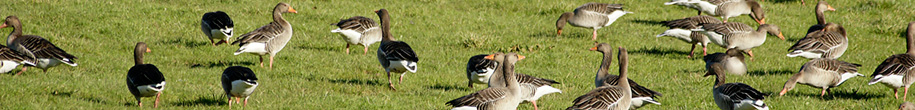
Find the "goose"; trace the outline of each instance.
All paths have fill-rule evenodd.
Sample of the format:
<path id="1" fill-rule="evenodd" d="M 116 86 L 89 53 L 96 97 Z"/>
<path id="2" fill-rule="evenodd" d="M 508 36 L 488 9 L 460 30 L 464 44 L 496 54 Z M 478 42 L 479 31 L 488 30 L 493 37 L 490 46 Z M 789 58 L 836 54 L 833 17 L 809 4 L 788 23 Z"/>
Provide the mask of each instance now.
<path id="1" fill-rule="evenodd" d="M 557 30 L 557 34 L 560 35 L 562 34 L 562 30 L 567 22 L 573 26 L 587 28 L 593 28 L 593 33 L 592 40 L 596 40 L 597 34 L 597 30 L 603 27 L 609 26 L 622 16 L 634 12 L 624 11 L 623 8 L 623 4 L 614 4 L 598 3 L 590 2 L 592 3 L 587 3 L 575 9 L 574 12 L 567 12 L 562 14 L 556 23 Z"/>
<path id="2" fill-rule="evenodd" d="M 234 24 L 232 20 L 225 12 L 221 11 L 217 11 L 215 12 L 208 12 L 203 15 L 201 22 L 201 29 L 204 34 L 207 35 L 213 45 L 214 46 L 219 45 L 224 43 L 228 43 L 228 39 L 230 39 L 234 34 Z M 218 44 L 214 42 L 214 39 L 219 40 Z"/>
<path id="3" fill-rule="evenodd" d="M 814 87 L 822 88 L 821 96 L 823 96 L 833 87 L 837 87 L 845 81 L 851 78 L 858 76 L 865 76 L 857 72 L 859 71 L 856 69 L 862 65 L 858 64 L 850 63 L 833 59 L 823 58 L 820 58 L 811 60 L 803 65 L 798 73 L 791 77 L 785 84 L 783 90 L 779 93 L 781 97 L 789 91 L 795 88 L 796 83 L 800 83 Z"/>
<path id="4" fill-rule="evenodd" d="M 333 33 L 339 33 L 347 43 L 346 46 L 346 52 L 348 55 L 350 45 L 361 45 L 364 47 L 364 51 L 363 56 L 367 53 L 369 46 L 374 43 L 381 41 L 382 32 L 379 28 L 377 23 L 376 23 L 370 18 L 365 17 L 361 16 L 356 16 L 346 19 L 342 20 L 335 24 L 338 28 L 330 31 Z"/>
<path id="5" fill-rule="evenodd" d="M 902 103 L 899 107 L 899 110 L 915 110 L 915 104 L 914 104 L 910 102 L 906 102 Z"/>
<path id="6" fill-rule="evenodd" d="M 741 23 L 733 22 L 725 22 L 727 23 L 707 24 L 702 25 L 701 29 L 692 29 L 692 31 L 699 31 L 708 36 L 709 40 L 714 43 L 721 45 L 728 49 L 733 48 L 746 51 L 748 55 L 752 58 L 753 56 L 751 49 L 761 45 L 765 42 L 767 34 L 776 35 L 779 39 L 784 40 L 784 37 L 780 31 L 779 27 L 775 25 L 769 24 L 763 24 L 759 25 L 758 29 L 754 30 L 749 25 Z"/>
<path id="7" fill-rule="evenodd" d="M 36 60 L 34 67 L 39 68 L 46 72 L 50 68 L 58 65 L 62 63 L 72 66 L 77 66 L 77 63 L 74 61 L 78 58 L 74 56 L 61 49 L 49 41 L 39 36 L 33 35 L 22 35 L 22 26 L 18 17 L 14 16 L 8 16 L 5 21 L 3 25 L 0 25 L 0 28 L 11 27 L 13 28 L 13 30 L 8 37 L 7 42 L 7 47 L 28 57 Z M 23 67 L 19 74 L 27 70 L 27 67 Z"/>
<path id="8" fill-rule="evenodd" d="M 870 75 L 874 78 L 870 80 L 868 84 L 871 85 L 875 84 L 879 82 L 884 84 L 888 87 L 892 88 L 894 92 L 894 96 L 898 98 L 898 88 L 904 88 L 904 100 L 907 96 L 908 89 L 915 80 L 915 59 L 915 22 L 909 23 L 907 31 L 906 44 L 907 49 L 906 53 L 893 55 L 887 58 L 877 67 L 872 75 Z"/>
<path id="9" fill-rule="evenodd" d="M 601 52 L 603 55 L 603 59 L 596 75 L 595 80 L 595 86 L 599 88 L 599 87 L 611 85 L 612 86 L 617 86 L 619 77 L 618 75 L 612 75 L 608 73 L 610 64 L 612 59 L 612 49 L 609 44 L 604 43 L 600 43 L 588 50 Z M 642 107 L 650 103 L 660 105 L 662 104 L 653 98 L 663 95 L 660 93 L 652 90 L 642 86 L 637 83 L 631 79 L 627 79 L 630 85 L 632 97 L 631 100 L 631 109 L 637 109 Z"/>
<path id="10" fill-rule="evenodd" d="M 820 1 L 815 8 L 815 12 L 817 23 L 816 25 L 812 25 L 808 30 L 807 32 L 808 34 L 813 32 L 823 30 L 824 26 L 828 23 L 825 20 L 825 11 L 835 11 L 836 9 L 834 8 L 825 1 Z M 845 29 L 840 27 L 843 36 L 847 35 L 844 32 L 844 30 Z"/>
<path id="11" fill-rule="evenodd" d="M 1 45 L 0 46 L 0 73 L 6 73 L 11 71 L 17 67 L 18 65 L 23 64 L 30 66 L 34 66 L 35 64 L 35 60 L 21 54 L 5 46 Z M 18 75 L 22 73 L 21 71 L 16 74 L 17 75 Z"/>
<path id="12" fill-rule="evenodd" d="M 221 80 L 224 90 L 228 99 L 229 106 L 233 105 L 232 104 L 232 100 L 234 97 L 237 104 L 240 98 L 244 98 L 244 106 L 246 106 L 249 98 L 259 84 L 257 81 L 258 79 L 255 74 L 250 68 L 239 66 L 232 66 L 225 69 L 222 75 Z"/>
<path id="13" fill-rule="evenodd" d="M 291 39 L 293 32 L 292 26 L 283 18 L 282 13 L 298 13 L 289 4 L 283 3 L 278 3 L 273 10 L 273 22 L 270 23 L 255 30 L 248 33 L 242 35 L 234 41 L 232 42 L 232 46 L 237 44 L 241 47 L 236 51 L 235 51 L 234 55 L 238 55 L 244 53 L 251 53 L 259 56 L 260 61 L 260 66 L 263 67 L 263 55 L 269 55 L 269 68 L 272 68 L 272 63 L 273 65 L 275 55 L 286 46 L 287 42 Z"/>
<path id="14" fill-rule="evenodd" d="M 618 56 L 620 69 L 620 74 L 617 80 L 616 79 L 618 85 L 612 85 L 608 84 L 594 89 L 589 92 L 575 99 L 572 106 L 567 108 L 567 110 L 582 110 L 603 109 L 622 110 L 626 110 L 631 108 L 631 101 L 633 96 L 631 87 L 627 76 L 628 58 L 628 54 L 626 49 L 620 47 Z"/>
<path id="15" fill-rule="evenodd" d="M 484 58 L 495 61 L 504 65 L 498 66 L 490 82 L 490 87 L 476 92 L 450 101 L 446 103 L 454 107 L 452 110 L 463 110 L 467 109 L 486 110 L 514 110 L 523 100 L 522 86 L 516 77 L 510 77 L 514 75 L 514 64 L 518 61 L 523 59 L 526 57 L 513 53 L 508 53 L 504 54 L 492 54 Z"/>
<path id="16" fill-rule="evenodd" d="M 733 49 L 729 49 L 724 53 L 716 53 L 706 56 L 702 59 L 706 62 L 706 67 L 707 71 L 719 71 L 717 69 L 724 69 L 720 72 L 726 72 L 738 75 L 742 75 L 746 74 L 747 70 L 746 65 L 744 62 L 744 56 L 739 50 L 731 48 Z"/>
<path id="17" fill-rule="evenodd" d="M 720 66 L 713 66 L 703 77 L 707 77 L 711 75 L 715 75 L 716 79 L 712 93 L 716 104 L 721 110 L 769 110 L 768 105 L 763 101 L 767 95 L 748 85 L 743 83 L 726 83 L 726 78 L 725 69 Z"/>
<path id="18" fill-rule="evenodd" d="M 765 24 L 765 11 L 757 1 L 753 0 L 672 0 L 674 1 L 664 3 L 667 5 L 680 5 L 689 7 L 698 10 L 700 15 L 704 12 L 709 15 L 720 17 L 722 18 L 724 22 L 727 22 L 729 18 L 747 14 L 754 20 L 759 24 Z"/>
<path id="19" fill-rule="evenodd" d="M 797 57 L 799 56 L 811 59 L 816 58 L 824 58 L 837 59 L 842 56 L 848 47 L 848 41 L 847 36 L 844 36 L 839 28 L 842 28 L 838 24 L 832 23 L 827 23 L 821 31 L 817 31 L 807 34 L 807 36 L 797 41 L 794 45 L 789 48 L 790 53 L 786 54 L 786 56 L 791 57 Z"/>
<path id="20" fill-rule="evenodd" d="M 707 50 L 706 45 L 710 42 L 708 37 L 698 32 L 690 31 L 693 29 L 699 29 L 703 24 L 716 23 L 722 23 L 721 21 L 713 17 L 709 16 L 700 15 L 698 16 L 688 17 L 686 18 L 662 22 L 666 25 L 669 29 L 655 37 L 670 36 L 676 38 L 688 43 L 692 44 L 691 48 L 690 53 L 687 57 L 693 57 L 694 51 L 697 44 L 702 46 L 703 55 L 707 55 Z"/>
<path id="21" fill-rule="evenodd" d="M 402 82 L 404 76 L 407 71 L 414 73 L 416 72 L 418 59 L 417 56 L 413 50 L 406 42 L 400 41 L 396 41 L 391 34 L 390 29 L 390 20 L 387 9 L 381 9 L 376 11 L 377 15 L 380 17 L 382 28 L 383 38 L 378 49 L 376 53 L 378 59 L 387 74 L 389 82 L 389 87 L 394 90 L 396 90 L 391 80 L 391 72 L 397 73 L 401 73 L 399 80 L 399 83 Z"/>
<path id="22" fill-rule="evenodd" d="M 165 86 L 165 80 L 164 76 L 155 65 L 151 64 L 146 64 L 143 62 L 144 52 L 150 52 L 150 50 L 144 42 L 138 42 L 136 47 L 134 50 L 134 55 L 135 65 L 128 70 L 126 82 L 129 90 L 134 96 L 136 98 L 138 106 L 142 107 L 141 97 L 150 97 L 155 96 L 155 103 L 154 107 L 158 108 L 159 102 L 159 98 Z"/>
<path id="23" fill-rule="evenodd" d="M 561 90 L 550 86 L 553 84 L 559 84 L 559 82 L 549 79 L 539 78 L 525 74 L 520 73 L 516 73 L 515 76 L 519 81 L 519 82 L 524 89 L 522 93 L 528 95 L 523 95 L 522 97 L 526 102 L 530 102 L 534 106 L 535 110 L 539 110 L 536 101 L 541 97 L 547 94 L 557 93 L 561 93 Z M 468 82 L 468 86 L 472 88 L 474 83 L 488 84 L 490 76 L 492 75 L 494 67 L 498 65 L 497 63 L 489 60 L 484 59 L 487 54 L 482 54 L 471 57 L 470 61 L 468 62 L 467 73 L 469 81 Z"/>

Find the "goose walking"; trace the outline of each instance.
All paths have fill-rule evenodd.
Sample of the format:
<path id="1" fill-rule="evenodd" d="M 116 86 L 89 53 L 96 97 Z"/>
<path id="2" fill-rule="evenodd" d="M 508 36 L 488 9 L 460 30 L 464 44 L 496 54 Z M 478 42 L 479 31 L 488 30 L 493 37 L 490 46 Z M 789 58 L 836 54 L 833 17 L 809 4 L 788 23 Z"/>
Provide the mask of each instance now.
<path id="1" fill-rule="evenodd" d="M 446 103 L 454 107 L 452 110 L 512 110 L 516 109 L 519 103 L 523 102 L 523 90 L 518 78 L 514 77 L 514 64 L 518 61 L 523 59 L 526 57 L 513 53 L 509 53 L 505 54 L 492 54 L 486 57 L 486 59 L 495 61 L 502 65 L 497 67 L 496 72 L 494 73 L 490 82 L 490 87 L 476 92 L 450 101 Z"/>
<path id="2" fill-rule="evenodd" d="M 567 110 L 597 110 L 595 109 L 604 110 L 608 109 L 617 110 L 627 110 L 631 108 L 632 98 L 633 98 L 632 91 L 627 75 L 628 59 L 628 54 L 625 48 L 620 47 L 618 56 L 620 65 L 620 74 L 617 80 L 616 79 L 618 85 L 607 85 L 598 87 L 583 95 L 575 99 L 572 106 L 567 108 Z"/>
<path id="3" fill-rule="evenodd" d="M 241 47 L 233 55 L 238 55 L 244 53 L 251 53 L 259 56 L 260 61 L 260 66 L 263 67 L 263 55 L 269 55 L 269 68 L 271 68 L 274 61 L 274 58 L 278 52 L 284 48 L 289 40 L 291 39 L 293 32 L 292 25 L 283 18 L 282 13 L 298 13 L 289 4 L 283 3 L 278 3 L 273 10 L 272 16 L 274 21 L 255 30 L 248 33 L 242 35 L 234 41 L 232 42 L 232 46 L 237 44 Z"/>
<path id="4" fill-rule="evenodd" d="M 879 82 L 884 84 L 888 87 L 892 88 L 894 92 L 894 97 L 898 98 L 898 88 L 904 88 L 903 100 L 905 100 L 907 96 L 908 89 L 915 81 L 915 21 L 908 24 L 906 43 L 907 50 L 906 53 L 893 55 L 887 58 L 876 68 L 874 72 L 871 76 L 873 77 L 868 84 L 871 85 L 875 84 Z"/>
<path id="5" fill-rule="evenodd" d="M 249 96 L 254 92 L 255 88 L 259 85 L 257 81 L 258 79 L 255 74 L 250 68 L 239 66 L 232 66 L 225 69 L 222 75 L 221 80 L 224 90 L 228 99 L 229 106 L 233 105 L 232 104 L 232 99 L 235 98 L 235 103 L 239 103 L 239 98 L 244 98 L 244 106 L 246 106 L 248 101 Z"/>
<path id="6" fill-rule="evenodd" d="M 561 90 L 558 89 L 551 86 L 553 84 L 559 84 L 559 82 L 550 79 L 540 78 L 520 73 L 516 73 L 515 76 L 523 88 L 522 94 L 527 94 L 521 96 L 525 101 L 529 102 L 533 105 L 535 110 L 539 110 L 536 101 L 541 97 L 547 94 L 557 93 L 561 93 Z M 486 54 L 482 54 L 471 57 L 470 61 L 468 62 L 467 73 L 469 81 L 468 82 L 468 86 L 472 88 L 474 83 L 488 84 L 490 80 L 490 76 L 492 75 L 494 67 L 499 65 L 497 63 L 490 60 L 485 59 Z M 503 54 L 501 53 L 495 53 L 498 54 Z"/>
<path id="7" fill-rule="evenodd" d="M 789 49 L 790 53 L 785 56 L 792 57 L 797 57 L 799 56 L 811 59 L 818 58 L 824 58 L 837 59 L 842 56 L 847 49 L 849 43 L 847 37 L 842 34 L 841 26 L 838 26 L 838 24 L 832 23 L 827 23 L 821 31 L 815 31 L 808 34 L 803 38 L 799 40 L 793 45 Z"/>
<path id="8" fill-rule="evenodd" d="M 610 45 L 605 43 L 600 43 L 593 47 L 588 50 L 600 52 L 604 55 L 602 61 L 595 78 L 595 86 L 599 88 L 605 86 L 617 86 L 619 77 L 618 75 L 613 75 L 609 74 L 609 70 L 610 64 L 612 60 L 612 49 Z M 661 105 L 662 104 L 653 98 L 663 95 L 660 93 L 652 90 L 642 86 L 637 83 L 631 79 L 628 79 L 629 84 L 631 89 L 631 109 L 637 109 L 642 107 L 650 103 L 651 104 Z"/>
<path id="9" fill-rule="evenodd" d="M 706 45 L 710 42 L 708 37 L 700 32 L 690 31 L 693 29 L 701 29 L 701 26 L 705 24 L 716 23 L 722 23 L 721 21 L 713 17 L 709 16 L 699 15 L 701 16 L 696 16 L 680 19 L 662 22 L 666 25 L 669 29 L 655 37 L 670 36 L 676 38 L 688 43 L 692 44 L 691 48 L 690 53 L 687 57 L 693 57 L 696 45 L 702 46 L 703 55 L 707 55 L 707 50 Z"/>
<path id="10" fill-rule="evenodd" d="M 24 64 L 27 66 L 35 66 L 35 59 L 25 56 L 11 49 L 6 46 L 0 45 L 0 73 L 6 73 L 12 71 L 12 70 L 17 68 L 18 65 Z M 17 75 L 18 75 L 22 73 L 21 71 L 16 74 Z"/>
<path id="11" fill-rule="evenodd" d="M 728 49 L 733 48 L 740 50 L 746 51 L 748 55 L 752 58 L 754 55 L 750 49 L 757 47 L 762 45 L 766 40 L 767 33 L 771 35 L 776 35 L 779 39 L 784 40 L 784 37 L 780 31 L 779 27 L 775 25 L 769 24 L 763 24 L 759 25 L 758 29 L 754 30 L 753 28 L 746 24 L 734 22 L 725 22 L 727 23 L 710 24 L 706 24 L 702 25 L 702 29 L 694 29 L 691 31 L 699 31 L 708 36 L 709 40 L 714 43 L 721 45 Z"/>
<path id="12" fill-rule="evenodd" d="M 811 60 L 803 65 L 798 73 L 791 77 L 785 84 L 783 90 L 779 93 L 781 97 L 794 88 L 797 83 L 808 85 L 812 87 L 822 88 L 821 96 L 823 96 L 830 91 L 830 88 L 837 87 L 845 81 L 851 78 L 858 76 L 865 76 L 858 73 L 857 68 L 862 65 L 858 64 L 850 63 L 833 59 L 819 58 Z"/>
<path id="13" fill-rule="evenodd" d="M 768 105 L 763 101 L 767 95 L 748 85 L 743 83 L 726 83 L 726 79 L 725 68 L 721 68 L 721 66 L 714 66 L 703 76 L 715 75 L 716 79 L 712 93 L 716 104 L 722 110 L 769 110 Z"/>
<path id="14" fill-rule="evenodd" d="M 39 68 L 45 71 L 51 67 L 57 66 L 62 63 L 72 66 L 77 66 L 77 64 L 74 60 L 78 58 L 74 56 L 61 49 L 49 41 L 39 36 L 33 35 L 22 35 L 22 26 L 20 20 L 15 16 L 8 16 L 5 20 L 4 24 L 0 26 L 0 28 L 11 27 L 13 28 L 13 30 L 8 37 L 7 42 L 7 47 L 28 57 L 36 60 L 35 65 L 34 66 Z M 27 70 L 27 67 L 23 67 L 23 69 L 17 74 L 21 74 L 23 72 Z"/>
<path id="15" fill-rule="evenodd" d="M 698 10 L 700 15 L 704 12 L 709 15 L 720 17 L 722 18 L 724 22 L 728 22 L 729 18 L 747 14 L 754 20 L 759 24 L 765 24 L 765 11 L 757 1 L 753 0 L 672 0 L 674 1 L 664 3 L 667 5 L 680 5 L 689 7 Z"/>
<path id="16" fill-rule="evenodd" d="M 234 23 L 230 17 L 224 12 L 220 11 L 214 12 L 208 12 L 204 14 L 201 23 L 201 29 L 204 34 L 208 36 L 209 39 L 214 46 L 219 45 L 225 43 L 229 43 L 228 41 L 234 34 Z M 218 43 L 214 42 L 214 39 L 219 40 Z"/>
<path id="17" fill-rule="evenodd" d="M 615 4 L 597 3 L 591 2 L 578 7 L 572 12 L 567 12 L 562 14 L 556 23 L 557 30 L 557 34 L 561 35 L 564 27 L 567 22 L 573 26 L 587 28 L 593 28 L 593 33 L 592 40 L 596 40 L 597 34 L 597 30 L 603 27 L 609 26 L 622 16 L 633 12 L 625 11 L 624 12 L 622 4 Z"/>
<path id="18" fill-rule="evenodd" d="M 330 31 L 334 33 L 339 33 L 347 43 L 345 52 L 348 54 L 350 45 L 361 45 L 364 47 L 364 51 L 363 56 L 367 53 L 369 46 L 374 43 L 381 41 L 382 37 L 382 33 L 378 24 L 374 22 L 371 18 L 360 16 L 357 16 L 342 20 L 335 24 L 338 28 Z"/>
<path id="19" fill-rule="evenodd" d="M 134 55 L 135 65 L 128 70 L 127 79 L 127 84 L 129 91 L 133 94 L 137 101 L 138 106 L 142 107 L 141 97 L 150 97 L 155 96 L 155 103 L 154 107 L 158 108 L 159 102 L 159 98 L 165 86 L 165 80 L 164 76 L 155 65 L 151 64 L 146 64 L 143 62 L 144 52 L 150 52 L 150 50 L 144 42 L 139 42 L 134 50 Z"/>
<path id="20" fill-rule="evenodd" d="M 376 11 L 381 21 L 383 37 L 376 55 L 379 61 L 387 74 L 389 82 L 389 87 L 394 90 L 396 90 L 391 80 L 391 73 L 401 73 L 398 83 L 402 82 L 403 78 L 407 71 L 415 73 L 417 69 L 417 64 L 418 60 L 417 56 L 413 50 L 406 42 L 400 41 L 396 41 L 391 34 L 390 29 L 390 20 L 387 9 L 381 9 Z"/>
<path id="21" fill-rule="evenodd" d="M 742 75 L 746 74 L 747 70 L 746 65 L 744 62 L 744 56 L 741 52 L 736 49 L 729 49 L 724 53 L 716 53 L 703 57 L 703 59 L 706 63 L 706 71 L 719 71 L 715 69 L 722 69 L 721 72 L 726 72 L 738 75 Z"/>

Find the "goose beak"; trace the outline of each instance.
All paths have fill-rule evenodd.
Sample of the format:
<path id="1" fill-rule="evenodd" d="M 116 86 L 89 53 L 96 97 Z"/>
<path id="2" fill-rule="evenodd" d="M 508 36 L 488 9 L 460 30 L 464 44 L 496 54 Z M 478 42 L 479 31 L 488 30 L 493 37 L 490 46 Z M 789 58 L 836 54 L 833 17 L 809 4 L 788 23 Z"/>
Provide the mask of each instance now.
<path id="1" fill-rule="evenodd" d="M 526 57 L 522 55 L 517 55 L 519 61 L 525 59 Z"/>
<path id="2" fill-rule="evenodd" d="M 4 22 L 1 26 L 0 24 L 0 28 L 4 28 L 9 26 L 5 23 Z"/>
<path id="3" fill-rule="evenodd" d="M 494 54 L 492 54 L 485 56 L 484 59 L 489 60 L 494 60 Z"/>
<path id="4" fill-rule="evenodd" d="M 779 96 L 782 96 L 786 94 L 788 90 L 787 88 L 783 88 L 783 89 L 779 94 Z"/>
<path id="5" fill-rule="evenodd" d="M 286 11 L 292 13 L 297 13 L 297 11 L 291 7 L 288 7 L 290 8 Z"/>
<path id="6" fill-rule="evenodd" d="M 597 50 L 597 46 L 591 48 L 588 50 L 592 51 L 596 51 Z"/>
<path id="7" fill-rule="evenodd" d="M 561 36 L 562 30 L 563 29 L 558 29 L 557 31 L 557 35 Z"/>
<path id="8" fill-rule="evenodd" d="M 147 48 L 146 51 L 147 53 L 151 52 L 151 49 Z"/>
<path id="9" fill-rule="evenodd" d="M 782 40 L 786 40 L 785 39 L 782 33 L 780 31 L 779 34 L 776 36 Z"/>
<path id="10" fill-rule="evenodd" d="M 837 10 L 830 5 L 827 5 L 827 11 L 835 11 Z"/>
<path id="11" fill-rule="evenodd" d="M 757 20 L 755 21 L 759 23 L 757 24 L 765 24 L 765 18 L 764 18 L 760 20 Z"/>

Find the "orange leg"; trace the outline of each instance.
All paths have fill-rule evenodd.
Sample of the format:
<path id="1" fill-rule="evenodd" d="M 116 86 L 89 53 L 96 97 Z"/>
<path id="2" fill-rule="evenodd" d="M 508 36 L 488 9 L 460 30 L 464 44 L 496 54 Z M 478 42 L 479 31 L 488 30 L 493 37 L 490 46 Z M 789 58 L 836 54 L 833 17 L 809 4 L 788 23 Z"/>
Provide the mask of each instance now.
<path id="1" fill-rule="evenodd" d="M 349 49 L 350 51 L 349 47 L 350 49 L 350 44 L 348 43 L 346 43 L 345 53 L 348 54 L 349 54 Z"/>
<path id="2" fill-rule="evenodd" d="M 264 67 L 263 64 L 263 56 L 259 56 L 260 64 L 259 62 L 260 67 Z"/>
<path id="3" fill-rule="evenodd" d="M 594 29 L 593 31 L 592 40 L 596 40 L 597 34 L 597 29 Z"/>
<path id="4" fill-rule="evenodd" d="M 269 58 L 270 62 L 269 61 L 270 65 L 269 63 L 269 68 L 272 69 L 272 65 L 274 62 L 274 56 L 270 56 Z"/>
<path id="5" fill-rule="evenodd" d="M 228 100 L 227 104 L 228 102 L 228 106 L 231 106 L 232 105 L 232 101 L 233 97 L 227 95 L 228 98 L 229 96 Z"/>
<path id="6" fill-rule="evenodd" d="M 692 58 L 693 56 L 696 44 L 692 44 L 690 52 L 688 56 L 688 58 Z"/>
<path id="7" fill-rule="evenodd" d="M 396 90 L 396 88 L 395 88 L 391 79 L 391 76 L 390 71 L 386 71 L 389 82 L 389 86 L 392 90 Z"/>
<path id="8" fill-rule="evenodd" d="M 27 67 L 23 66 L 22 70 L 17 73 L 16 75 L 20 75 L 21 74 L 27 70 Z"/>
<path id="9" fill-rule="evenodd" d="M 537 107 L 536 101 L 530 101 L 534 107 L 534 110 L 539 110 L 538 105 Z"/>
<path id="10" fill-rule="evenodd" d="M 894 88 L 893 91 L 894 89 L 894 98 L 897 99 L 898 99 L 898 88 Z"/>
<path id="11" fill-rule="evenodd" d="M 244 100 L 244 104 L 245 108 L 248 102 L 248 99 L 246 97 Z"/>
<path id="12" fill-rule="evenodd" d="M 369 47 L 367 45 L 365 48 L 364 46 L 364 51 L 363 55 L 366 55 L 367 53 L 367 51 Z"/>
<path id="13" fill-rule="evenodd" d="M 161 92 L 156 95 L 156 99 L 154 105 L 155 103 L 154 107 L 157 108 L 158 108 L 159 102 L 159 98 L 161 94 Z"/>

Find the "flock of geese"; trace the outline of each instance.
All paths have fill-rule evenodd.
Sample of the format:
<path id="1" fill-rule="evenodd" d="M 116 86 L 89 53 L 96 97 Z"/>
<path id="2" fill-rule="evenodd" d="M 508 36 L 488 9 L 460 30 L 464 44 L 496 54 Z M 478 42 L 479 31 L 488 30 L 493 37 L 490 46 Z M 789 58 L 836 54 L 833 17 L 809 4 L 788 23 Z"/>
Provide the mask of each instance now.
<path id="1" fill-rule="evenodd" d="M 688 57 L 693 57 L 696 44 L 701 46 L 707 71 L 705 76 L 716 75 L 712 93 L 716 103 L 721 110 L 747 110 L 754 109 L 767 110 L 768 106 L 763 101 L 767 95 L 744 83 L 726 83 L 725 74 L 746 74 L 745 54 L 754 57 L 751 49 L 762 45 L 769 34 L 785 40 L 778 26 L 765 23 L 765 11 L 756 0 L 672 0 L 664 5 L 680 5 L 696 9 L 700 15 L 662 22 L 669 28 L 656 37 L 669 36 L 693 44 Z M 515 72 L 515 64 L 526 57 L 515 53 L 496 53 L 471 56 L 467 64 L 466 73 L 469 87 L 473 88 L 474 84 L 488 84 L 487 88 L 447 102 L 455 110 L 479 109 L 486 110 L 504 110 L 515 109 L 523 102 L 529 102 L 538 110 L 536 100 L 545 95 L 563 92 L 551 86 L 560 82 Z M 845 51 L 849 44 L 844 27 L 836 23 L 826 22 L 824 12 L 836 10 L 825 1 L 820 1 L 816 6 L 817 23 L 808 29 L 808 34 L 789 49 L 788 57 L 802 57 L 810 59 L 797 74 L 788 79 L 779 95 L 784 95 L 799 83 L 822 89 L 822 96 L 852 77 L 863 76 L 856 69 L 862 65 L 837 60 Z M 595 88 L 574 100 L 570 110 L 635 109 L 651 104 L 662 105 L 653 98 L 663 95 L 628 79 L 627 67 L 629 60 L 627 49 L 618 46 L 619 75 L 608 74 L 613 59 L 613 47 L 606 43 L 596 43 L 590 50 L 602 53 L 602 60 L 594 80 Z M 380 24 L 367 17 L 357 16 L 342 20 L 335 24 L 338 28 L 330 31 L 340 34 L 346 43 L 346 54 L 351 45 L 362 45 L 365 55 L 371 45 L 380 42 L 376 55 L 388 78 L 390 89 L 396 90 L 391 74 L 401 73 L 398 82 L 402 81 L 406 72 L 416 73 L 419 59 L 411 47 L 405 42 L 395 40 L 390 31 L 390 19 L 387 9 L 375 10 L 380 19 Z M 229 42 L 234 34 L 234 23 L 227 13 L 220 11 L 205 13 L 201 21 L 201 30 L 215 46 L 226 43 L 240 46 L 234 54 L 250 53 L 258 56 L 263 68 L 264 55 L 269 55 L 269 68 L 273 67 L 274 58 L 286 45 L 292 37 L 293 29 L 289 22 L 282 17 L 283 13 L 298 13 L 287 3 L 278 3 L 272 11 L 273 22 L 242 35 Z M 76 67 L 75 57 L 40 36 L 22 34 L 22 25 L 17 16 L 7 16 L 0 28 L 12 27 L 13 31 L 8 35 L 7 46 L 0 46 L 0 72 L 6 73 L 21 65 L 25 65 L 17 75 L 22 73 L 29 67 L 36 67 L 46 70 L 62 63 Z M 897 98 L 898 88 L 904 88 L 903 99 L 907 97 L 908 88 L 915 80 L 915 21 L 908 25 L 907 52 L 891 56 L 878 66 L 868 84 L 882 83 L 893 89 Z M 142 106 L 141 97 L 155 97 L 155 107 L 158 107 L 158 99 L 165 86 L 165 77 L 155 65 L 143 63 L 144 53 L 152 51 L 144 42 L 137 42 L 134 53 L 135 65 L 128 70 L 126 81 L 130 92 L 135 96 L 138 106 Z M 563 13 L 556 22 L 557 35 L 561 35 L 566 23 L 578 27 L 593 29 L 592 40 L 597 40 L 597 30 L 610 25 L 623 15 L 633 13 L 623 10 L 623 4 L 587 3 L 570 12 Z M 257 77 L 250 68 L 239 66 L 225 68 L 221 80 L 231 107 L 233 98 L 238 104 L 243 99 L 245 105 L 257 86 Z M 756 29 L 744 23 L 728 22 L 729 18 L 748 15 L 759 24 Z M 724 53 L 708 54 L 706 47 L 710 42 L 727 49 Z M 908 109 L 915 107 L 912 103 L 905 102 L 899 107 Z"/>

